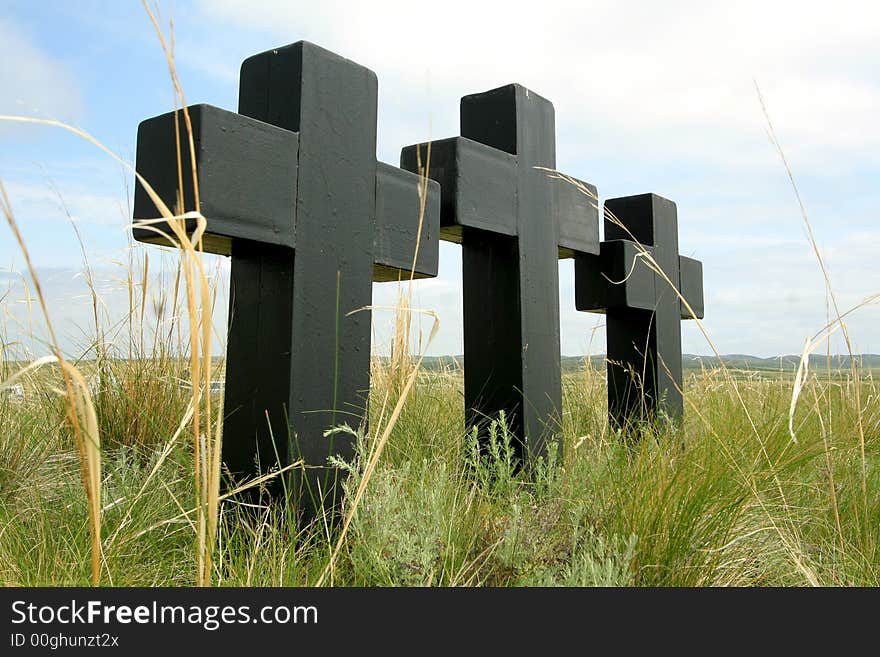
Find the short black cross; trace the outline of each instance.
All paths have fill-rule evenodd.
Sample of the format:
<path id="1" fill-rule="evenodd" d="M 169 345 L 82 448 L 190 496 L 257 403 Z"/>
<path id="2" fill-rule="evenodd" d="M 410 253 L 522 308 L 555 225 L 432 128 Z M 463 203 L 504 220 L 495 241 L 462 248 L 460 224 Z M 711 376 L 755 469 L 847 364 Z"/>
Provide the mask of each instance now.
<path id="1" fill-rule="evenodd" d="M 374 72 L 305 41 L 247 58 L 241 69 L 239 114 L 204 105 L 191 107 L 202 213 L 208 220 L 205 250 L 233 256 L 227 356 L 223 461 L 237 478 L 303 457 L 307 466 L 325 466 L 330 453 L 349 459 L 353 453 L 352 438 L 342 434 L 329 439 L 322 434 L 333 425 L 361 423 L 370 383 L 370 311 L 347 314 L 371 303 L 372 282 L 408 277 L 416 247 L 420 210 L 419 177 L 376 160 L 377 82 Z M 143 121 L 138 130 L 137 168 L 171 208 L 178 190 L 174 113 Z M 438 263 L 439 187 L 429 181 L 415 277 L 436 276 Z M 308 485 L 312 496 L 302 501 L 305 514 L 315 513 L 322 500 L 336 500 L 335 471 L 313 467 L 311 477 L 297 477 L 294 486 Z M 138 187 L 133 217 L 140 220 L 157 214 L 144 190 Z M 185 209 L 193 209 L 192 178 L 184 165 Z M 162 243 L 152 231 L 135 227 L 136 240 Z M 189 162 L 188 149 L 184 149 L 183 162 Z M 181 135 L 186 135 L 180 114 Z"/>
<path id="2" fill-rule="evenodd" d="M 638 245 L 643 246 L 670 280 L 675 284 L 698 318 L 703 318 L 702 263 L 678 254 L 677 209 L 673 202 L 654 194 L 609 199 L 605 203 L 605 237 L 599 255 L 578 255 L 575 261 L 577 310 L 606 312 L 608 395 L 609 415 L 614 425 L 619 427 L 634 419 L 654 417 L 661 409 L 669 418 L 678 418 L 683 414 L 682 382 L 681 319 L 691 319 L 693 315 L 670 284 L 649 267 Z"/>
<path id="3" fill-rule="evenodd" d="M 558 432 L 561 409 L 558 258 L 598 252 L 598 212 L 593 201 L 569 182 L 553 178 L 546 169 L 555 169 L 555 125 L 553 104 L 523 87 L 515 84 L 461 98 L 461 136 L 431 143 L 429 176 L 441 183 L 441 239 L 462 243 L 463 281 L 465 398 L 466 426 L 482 425 L 503 410 L 518 444 L 519 457 L 527 462 L 545 452 L 547 440 Z M 403 149 L 400 166 L 415 172 L 418 150 L 425 161 L 426 143 Z"/>

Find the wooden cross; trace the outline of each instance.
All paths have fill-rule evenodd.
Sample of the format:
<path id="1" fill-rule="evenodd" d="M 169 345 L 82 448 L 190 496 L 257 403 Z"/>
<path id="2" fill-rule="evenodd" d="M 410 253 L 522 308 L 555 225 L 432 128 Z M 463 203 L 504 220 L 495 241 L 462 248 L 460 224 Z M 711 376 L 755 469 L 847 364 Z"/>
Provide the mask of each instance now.
<path id="1" fill-rule="evenodd" d="M 555 169 L 555 125 L 553 104 L 520 85 L 511 85 L 461 98 L 461 136 L 431 143 L 429 176 L 441 183 L 441 239 L 462 243 L 464 334 L 465 403 L 467 426 L 483 425 L 504 410 L 509 426 L 517 440 L 519 456 L 526 463 L 546 452 L 546 441 L 558 432 L 561 409 L 558 258 L 599 253 L 598 214 L 595 204 L 595 187 L 587 185 L 594 198 L 590 199 L 569 182 L 555 178 L 546 169 Z M 415 172 L 418 152 L 424 163 L 428 145 L 420 144 L 403 149 L 400 166 Z"/>
<path id="2" fill-rule="evenodd" d="M 323 435 L 331 426 L 363 422 L 370 381 L 370 311 L 348 314 L 371 304 L 372 282 L 408 278 L 420 237 L 415 278 L 437 276 L 440 187 L 429 180 L 420 236 L 419 176 L 376 161 L 377 77 L 372 71 L 305 41 L 252 56 L 241 65 L 239 114 L 200 104 L 191 108 L 202 214 L 208 219 L 205 250 L 232 256 L 232 262 L 222 458 L 235 478 L 303 459 L 311 475 L 290 481 L 298 500 L 305 487 L 310 494 L 303 500 L 306 516 L 338 500 L 335 471 L 325 467 L 330 454 L 352 458 L 353 440 L 348 434 Z M 170 207 L 176 206 L 178 182 L 174 113 L 143 121 L 138 130 L 137 168 Z M 185 128 L 181 112 L 185 209 L 194 207 Z M 158 213 L 142 188 L 137 187 L 134 219 L 152 218 Z M 164 243 L 153 231 L 135 227 L 133 236 L 140 241 Z"/>
<path id="3" fill-rule="evenodd" d="M 680 320 L 704 316 L 702 270 L 701 262 L 679 255 L 676 204 L 653 193 L 607 200 L 605 204 L 605 237 L 599 255 L 578 255 L 575 260 L 576 306 L 579 311 L 606 312 L 608 396 L 609 415 L 614 425 L 620 427 L 635 418 L 650 419 L 660 411 L 670 418 L 680 418 L 683 412 L 681 332 Z M 649 253 L 669 281 L 650 268 L 644 255 Z M 688 309 L 681 297 L 688 301 L 693 313 Z M 681 292 L 680 297 L 670 282 Z"/>

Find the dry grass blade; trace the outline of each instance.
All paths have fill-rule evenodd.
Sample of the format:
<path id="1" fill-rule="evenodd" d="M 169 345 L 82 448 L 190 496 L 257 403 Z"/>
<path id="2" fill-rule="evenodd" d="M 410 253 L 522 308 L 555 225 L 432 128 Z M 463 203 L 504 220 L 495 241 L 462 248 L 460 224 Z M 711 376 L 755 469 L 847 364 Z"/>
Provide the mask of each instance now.
<path id="1" fill-rule="evenodd" d="M 260 486 L 287 472 L 304 467 L 303 460 L 298 460 L 281 468 L 273 470 L 245 482 L 217 497 L 218 504 L 243 492 Z M 179 515 L 169 518 L 150 526 L 131 536 L 129 540 L 137 539 L 163 526 L 174 524 L 185 521 L 190 522 L 189 518 L 194 514 L 201 513 L 201 506 L 197 506 L 189 510 L 184 510 L 180 507 L 181 511 Z"/>
<path id="2" fill-rule="evenodd" d="M 838 319 L 833 320 L 827 324 L 815 334 L 805 340 L 805 344 L 800 357 L 798 368 L 796 372 L 792 392 L 789 416 L 789 430 L 793 441 L 797 444 L 797 438 L 793 425 L 796 406 L 807 380 L 809 372 L 809 356 L 817 350 L 823 343 L 827 343 L 831 336 L 839 329 L 845 329 L 846 323 L 842 320 L 862 308 L 880 301 L 880 294 L 875 294 L 865 299 L 855 306 L 840 314 Z"/>
<path id="3" fill-rule="evenodd" d="M 198 552 L 197 582 L 201 587 L 211 584 L 212 562 L 216 541 L 219 509 L 221 430 L 220 426 L 212 430 L 210 390 L 212 329 L 209 312 L 212 295 L 201 257 L 202 238 L 206 224 L 203 217 L 193 235 L 188 237 L 181 221 L 168 222 L 182 248 L 187 306 L 190 319 L 190 362 L 193 402 L 193 439 L 196 494 L 199 504 L 197 547 Z M 176 113 L 179 105 L 183 112 L 190 157 L 187 163 L 193 182 L 194 210 L 197 214 L 200 207 L 198 175 L 195 159 L 194 135 L 182 85 L 177 74 L 174 57 L 174 38 L 173 23 L 170 27 L 170 44 L 165 38 L 155 14 L 145 0 L 143 6 L 155 30 L 167 62 L 174 89 Z M 175 121 L 177 157 L 178 193 L 178 208 L 183 213 L 183 167 L 179 123 Z M 151 189 L 146 190 L 164 218 L 171 218 L 171 213 Z"/>
<path id="4" fill-rule="evenodd" d="M 92 584 L 96 587 L 100 582 L 101 544 L 101 475 L 100 438 L 95 410 L 86 381 L 75 367 L 64 359 L 53 327 L 39 280 L 30 258 L 29 252 L 17 225 L 11 204 L 2 181 L 0 181 L 0 207 L 18 243 L 27 264 L 44 316 L 54 355 L 54 359 L 60 366 L 66 394 L 64 398 L 67 418 L 73 430 L 79 460 L 82 482 L 88 500 L 91 540 Z M 50 361 L 43 359 L 41 365 Z"/>
<path id="5" fill-rule="evenodd" d="M 148 475 L 142 484 L 138 492 L 131 500 L 128 508 L 122 519 L 114 532 L 107 541 L 107 545 L 113 545 L 121 530 L 126 526 L 130 519 L 135 506 L 147 489 L 148 485 L 160 470 L 162 465 L 171 453 L 174 446 L 181 435 L 192 418 L 193 412 L 192 404 L 190 404 L 179 425 L 177 430 L 165 444 L 159 457 Z"/>
<path id="6" fill-rule="evenodd" d="M 788 177 L 802 216 L 811 247 L 819 265 L 824 279 L 826 291 L 845 342 L 849 356 L 854 385 L 860 453 L 862 468 L 862 496 L 864 520 L 867 528 L 869 513 L 867 489 L 867 460 L 865 448 L 865 438 L 861 397 L 861 381 L 849 334 L 840 311 L 837 299 L 833 289 L 829 275 L 813 232 L 812 227 L 792 171 L 779 140 L 777 137 L 758 83 L 754 81 L 756 92 L 767 126 L 768 137 L 779 155 Z M 794 393 L 792 407 L 796 404 Z"/>
<path id="7" fill-rule="evenodd" d="M 161 232 L 154 224 L 161 222 L 172 229 L 175 244 L 179 244 L 190 331 L 190 367 L 193 384 L 193 447 L 195 451 L 196 483 L 200 511 L 198 543 L 197 584 L 204 585 L 210 584 L 211 562 L 216 534 L 220 473 L 219 467 L 220 435 L 211 428 L 210 396 L 201 392 L 210 386 L 211 364 L 211 342 L 210 309 L 212 295 L 202 260 L 200 247 L 207 221 L 197 210 L 172 212 L 146 180 L 127 162 L 85 131 L 57 120 L 5 115 L 0 115 L 0 120 L 54 126 L 72 133 L 97 147 L 132 172 L 159 212 L 161 219 L 137 222 L 138 226 Z M 148 5 L 143 4 L 157 31 L 172 73 L 176 97 L 183 100 L 184 96 L 174 69 L 173 53 L 168 47 L 157 22 Z M 195 152 L 192 143 L 192 132 L 188 114 L 184 106 L 183 110 L 188 128 L 191 154 Z M 187 218 L 195 219 L 197 225 L 191 236 L 186 231 Z M 73 395 L 66 370 L 62 368 L 70 399 Z M 78 427 L 77 413 L 73 412 L 71 421 Z M 205 471 L 199 466 L 203 462 L 212 465 Z M 191 156 L 190 168 L 196 168 Z M 193 180 L 197 182 L 197 174 L 193 170 Z M 198 208 L 198 193 L 196 189 L 196 207 Z"/>

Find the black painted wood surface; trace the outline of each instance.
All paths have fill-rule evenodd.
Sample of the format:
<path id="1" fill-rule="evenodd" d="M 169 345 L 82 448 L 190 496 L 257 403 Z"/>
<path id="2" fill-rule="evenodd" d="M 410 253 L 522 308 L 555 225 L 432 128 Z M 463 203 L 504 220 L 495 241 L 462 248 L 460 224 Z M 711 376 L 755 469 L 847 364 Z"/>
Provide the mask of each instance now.
<path id="1" fill-rule="evenodd" d="M 594 200 L 545 170 L 556 167 L 554 110 L 550 101 L 516 84 L 461 98 L 461 137 L 432 142 L 429 176 L 441 184 L 441 238 L 462 244 L 466 426 L 478 426 L 485 437 L 485 425 L 503 410 L 517 443 L 518 455 L 526 464 L 546 453 L 548 440 L 558 435 L 561 409 L 558 258 L 599 252 L 598 213 Z M 402 149 L 401 166 L 414 172 L 419 151 L 424 162 L 427 144 L 419 144 Z"/>
<path id="2" fill-rule="evenodd" d="M 238 114 L 203 105 L 191 107 L 202 212 L 208 220 L 205 250 L 232 255 L 223 452 L 224 465 L 237 479 L 303 458 L 308 476 L 295 476 L 286 482 L 308 517 L 322 505 L 335 506 L 339 496 L 336 469 L 325 467 L 330 454 L 349 459 L 354 455 L 351 435 L 338 433 L 325 438 L 324 431 L 343 422 L 353 426 L 364 423 L 370 380 L 370 310 L 349 314 L 371 304 L 372 280 L 408 279 L 419 232 L 419 176 L 376 161 L 377 79 L 373 71 L 305 41 L 252 56 L 242 64 Z M 144 121 L 138 131 L 137 168 L 172 208 L 178 191 L 173 114 Z M 414 276 L 437 276 L 440 192 L 436 182 L 429 181 Z M 151 218 L 157 214 L 143 189 L 137 188 L 134 219 Z M 154 232 L 135 227 L 135 239 L 165 244 Z M 185 210 L 194 209 L 188 173 L 184 183 Z M 272 486 L 277 494 L 282 488 L 280 479 Z"/>
<path id="3" fill-rule="evenodd" d="M 683 415 L 681 335 L 680 320 L 693 318 L 683 301 L 669 283 L 649 266 L 641 252 L 648 252 L 691 306 L 696 316 L 702 319 L 704 312 L 701 262 L 678 255 L 677 209 L 673 202 L 653 193 L 606 200 L 605 237 L 598 255 L 580 254 L 575 258 L 576 306 L 579 311 L 606 312 L 608 396 L 609 415 L 614 426 L 623 426 L 632 420 L 656 418 L 659 413 L 674 419 Z"/>

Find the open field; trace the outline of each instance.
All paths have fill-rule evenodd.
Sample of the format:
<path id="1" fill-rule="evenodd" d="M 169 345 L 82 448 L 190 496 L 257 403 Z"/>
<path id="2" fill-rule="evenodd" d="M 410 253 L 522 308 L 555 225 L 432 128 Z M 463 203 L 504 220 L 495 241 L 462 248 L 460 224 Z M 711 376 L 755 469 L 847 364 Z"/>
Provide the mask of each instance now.
<path id="1" fill-rule="evenodd" d="M 801 394 L 793 420 L 796 442 L 789 432 L 791 377 L 729 376 L 720 370 L 686 374 L 686 420 L 682 428 L 644 429 L 637 441 L 610 432 L 605 419 L 604 378 L 591 368 L 565 375 L 564 454 L 531 475 L 513 472 L 503 429 L 484 459 L 476 459 L 473 441 L 463 432 L 462 381 L 457 372 L 425 372 L 404 406 L 325 585 L 878 585 L 880 581 L 880 391 L 870 375 L 854 384 L 847 367 L 838 380 L 812 379 Z M 194 498 L 192 440 L 178 431 L 189 400 L 171 360 L 114 361 L 94 400 L 102 437 L 101 583 L 113 585 L 188 585 L 194 582 L 196 551 L 192 509 Z M 46 387 L 44 394 L 0 402 L 0 580 L 5 585 L 82 585 L 90 580 L 89 520 L 77 456 L 59 397 Z M 296 533 L 279 508 L 250 513 L 228 500 L 224 502 L 211 579 L 217 585 L 306 585 L 316 583 L 327 565 L 339 531 L 318 527 Z M 394 384 L 385 365 L 377 360 L 370 426 L 383 427 L 383 399 Z M 353 464 L 347 488 L 352 494 L 363 474 L 363 462 Z M 367 454 L 373 435 L 361 439 L 361 454 Z"/>
<path id="2" fill-rule="evenodd" d="M 201 238 L 210 218 L 152 199 L 179 247 L 177 270 L 154 291 L 146 251 L 131 249 L 122 286 L 121 321 L 108 319 L 91 275 L 88 253 L 72 215 L 65 209 L 80 246 L 94 321 L 83 328 L 82 360 L 65 360 L 27 247 L 4 187 L 0 186 L 0 207 L 24 258 L 27 318 L 16 329 L 37 324 L 36 355 L 5 337 L 10 304 L 26 302 L 0 290 L 0 585 L 13 586 L 102 584 L 116 586 L 200 585 L 473 586 L 879 586 L 880 578 L 880 357 L 871 354 L 856 361 L 820 355 L 829 335 L 840 327 L 847 349 L 854 350 L 845 325 L 853 311 L 878 300 L 877 294 L 842 313 L 803 205 L 800 210 L 823 278 L 828 325 L 807 342 L 811 366 L 803 381 L 795 376 L 798 358 L 685 358 L 685 420 L 613 431 L 607 421 L 604 370 L 600 359 L 564 359 L 561 449 L 529 471 L 518 469 L 504 424 L 492 426 L 490 442 L 483 451 L 465 430 L 460 358 L 418 360 L 411 356 L 410 293 L 401 291 L 391 359 L 374 359 L 368 429 L 338 427 L 357 434 L 357 459 L 344 465 L 347 493 L 339 522 L 299 527 L 292 507 L 251 505 L 220 488 L 221 396 L 198 392 L 223 374 L 211 321 L 218 285 L 202 258 Z M 172 77 L 176 107 L 186 105 L 174 64 L 173 45 L 146 3 Z M 46 123 L 92 143 L 127 168 L 131 165 L 79 129 L 53 120 L 6 116 L 17 124 Z M 761 100 L 773 144 L 798 191 Z M 245 483 L 253 488 L 284 474 L 266 472 L 265 478 Z M 195 180 L 195 161 L 177 161 L 179 176 L 187 166 Z"/>

